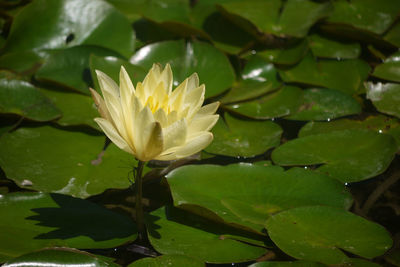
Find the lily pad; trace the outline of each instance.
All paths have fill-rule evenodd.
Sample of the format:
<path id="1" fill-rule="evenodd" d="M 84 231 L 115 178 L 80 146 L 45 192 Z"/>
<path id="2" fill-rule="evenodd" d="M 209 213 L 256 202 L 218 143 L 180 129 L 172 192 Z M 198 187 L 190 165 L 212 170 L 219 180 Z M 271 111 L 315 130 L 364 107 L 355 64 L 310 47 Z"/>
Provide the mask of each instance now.
<path id="1" fill-rule="evenodd" d="M 319 35 L 314 34 L 307 37 L 308 41 L 309 41 L 309 45 L 314 56 L 319 57 L 325 58 L 344 59 L 353 59 L 358 58 L 361 52 L 361 48 L 359 43 L 345 43 L 337 41 L 333 39 L 326 38 Z"/>
<path id="2" fill-rule="evenodd" d="M 0 261 L 19 256 L 26 253 L 46 247 L 57 246 L 64 246 L 78 248 L 111 248 L 132 240 L 136 239 L 136 227 L 130 218 L 113 212 L 88 201 L 59 194 L 33 193 L 25 193 L 11 193 L 0 196 L 0 210 L 3 215 L 0 224 L 2 230 L 0 234 Z"/>
<path id="3" fill-rule="evenodd" d="M 343 182 L 354 182 L 364 180 L 376 176 L 385 171 L 391 162 L 397 150 L 396 142 L 390 135 L 377 133 L 368 130 L 358 129 L 338 131 L 328 133 L 311 135 L 295 139 L 288 142 L 275 149 L 272 153 L 272 160 L 277 164 L 283 166 L 310 165 L 323 165 L 317 168 L 317 171 L 331 176 Z"/>
<path id="4" fill-rule="evenodd" d="M 251 267 L 325 267 L 326 265 L 320 263 L 308 261 L 290 261 L 292 262 L 286 261 L 287 262 L 281 261 L 267 261 L 263 262 L 258 262 L 248 266 Z"/>
<path id="5" fill-rule="evenodd" d="M 398 47 L 400 47 L 400 23 L 398 22 L 385 34 L 384 39 L 389 42 Z"/>
<path id="6" fill-rule="evenodd" d="M 378 78 L 384 79 L 390 81 L 400 82 L 400 52 L 396 52 L 389 57 L 381 64 L 375 67 L 374 71 L 372 75 Z"/>
<path id="7" fill-rule="evenodd" d="M 110 56 L 104 57 L 100 57 L 93 54 L 90 57 L 90 69 L 93 78 L 94 88 L 100 92 L 100 89 L 95 70 L 99 70 L 107 74 L 111 78 L 118 83 L 121 66 L 124 66 L 132 81 L 135 87 L 137 82 L 143 81 L 148 71 L 139 66 L 133 65 L 127 61 L 119 58 Z"/>
<path id="8" fill-rule="evenodd" d="M 399 148 L 400 146 L 400 122 L 398 119 L 389 117 L 382 115 L 376 116 L 371 116 L 362 121 L 346 119 L 337 120 L 329 122 L 310 122 L 301 128 L 298 134 L 299 137 L 304 137 L 310 135 L 316 134 L 327 133 L 335 131 L 339 131 L 351 129 L 365 129 L 372 130 L 378 133 L 385 133 L 391 135 L 396 141 Z"/>
<path id="9" fill-rule="evenodd" d="M 400 98 L 400 84 L 390 83 L 383 84 L 381 83 L 374 84 L 369 82 L 367 85 L 367 98 L 371 100 L 374 105 L 380 112 L 395 116 L 400 118 L 400 108 L 399 104 Z M 399 70 L 400 72 L 400 67 Z"/>
<path id="10" fill-rule="evenodd" d="M 81 94 L 74 93 L 69 91 L 40 89 L 40 91 L 54 103 L 56 107 L 60 109 L 62 113 L 62 117 L 55 122 L 63 126 L 70 126 L 87 125 L 97 130 L 100 130 L 99 126 L 94 122 L 94 118 L 100 116 L 92 98 Z"/>
<path id="11" fill-rule="evenodd" d="M 25 75 L 30 75 L 34 74 L 37 70 L 43 63 L 45 59 L 48 55 L 48 52 L 43 51 L 39 52 L 31 51 L 23 51 L 21 52 L 13 52 L 5 54 L 0 57 L 0 68 L 3 69 L 11 70 L 20 74 Z"/>
<path id="12" fill-rule="evenodd" d="M 277 72 L 275 66 L 271 63 L 267 62 L 262 58 L 257 55 L 250 57 L 243 70 L 241 74 L 241 79 L 220 101 L 225 104 L 230 103 L 246 100 L 257 97 L 278 88 L 281 84 L 277 79 Z"/>
<path id="13" fill-rule="evenodd" d="M 61 116 L 60 110 L 44 95 L 36 88 L 28 82 L 19 80 L 0 77 L 0 113 L 5 114 L 16 114 L 29 119 L 37 121 L 48 121 L 53 120 Z"/>
<path id="14" fill-rule="evenodd" d="M 352 200 L 351 196 L 341 183 L 322 174 L 298 168 L 294 168 L 286 171 L 276 166 L 258 166 L 250 164 L 233 164 L 228 166 L 206 165 L 199 165 L 185 166 L 175 170 L 167 175 L 167 181 L 170 186 L 175 206 L 191 209 L 186 205 L 196 205 L 204 207 L 212 211 L 220 217 L 227 223 L 241 226 L 261 232 L 267 219 L 278 212 L 295 207 L 321 204 L 338 207 L 346 209 L 350 207 Z"/>
<path id="15" fill-rule="evenodd" d="M 9 267 L 16 266 L 27 266 L 25 267 L 34 266 L 74 266 L 78 265 L 82 266 L 105 267 L 118 267 L 119 265 L 108 262 L 105 261 L 95 255 L 85 252 L 74 249 L 62 248 L 54 248 L 50 249 L 46 249 L 35 252 L 28 253 L 8 261 L 1 266 Z"/>
<path id="16" fill-rule="evenodd" d="M 248 117 L 256 119 L 269 119 L 273 118 L 286 116 L 296 112 L 302 103 L 303 93 L 301 89 L 297 87 L 289 86 L 285 86 L 277 91 L 271 93 L 259 98 L 256 100 L 227 105 L 224 107 L 233 112 Z"/>
<path id="17" fill-rule="evenodd" d="M 250 1 L 237 1 L 221 4 L 221 6 L 228 12 L 243 17 L 254 24 L 260 31 L 281 36 L 287 35 L 297 37 L 304 37 L 307 33 L 310 27 L 317 21 L 322 18 L 327 16 L 331 11 L 332 7 L 330 3 L 318 3 L 307 0 L 291 0 L 283 3 L 279 0 L 269 1 L 252 0 Z"/>
<path id="18" fill-rule="evenodd" d="M 327 264 L 343 264 L 351 261 L 341 250 L 370 259 L 382 254 L 392 246 L 392 240 L 389 234 L 382 226 L 355 215 L 347 211 L 333 207 L 323 206 L 311 206 L 309 207 L 300 207 L 284 211 L 274 216 L 270 217 L 266 223 L 266 227 L 269 235 L 279 248 L 291 256 L 300 259 L 321 262 Z"/>
<path id="19" fill-rule="evenodd" d="M 211 224 L 208 220 L 182 210 L 167 206 L 154 211 L 146 216 L 146 221 L 150 242 L 157 251 L 163 254 L 182 255 L 194 258 L 201 261 L 211 263 L 226 263 L 247 261 L 256 259 L 266 252 L 264 248 L 257 246 L 253 246 L 236 240 L 236 236 L 241 235 L 236 231 L 226 226 L 215 224 Z"/>
<path id="20" fill-rule="evenodd" d="M 214 137 L 213 141 L 205 150 L 206 152 L 214 154 L 235 157 L 252 157 L 266 152 L 267 150 L 280 144 L 280 139 L 282 132 L 280 126 L 270 121 L 249 121 L 237 119 L 226 113 L 224 117 L 225 121 L 221 117 L 212 130 Z"/>
<path id="21" fill-rule="evenodd" d="M 281 70 L 279 73 L 284 82 L 301 83 L 311 85 L 324 87 L 332 89 L 336 89 L 351 95 L 357 93 L 362 86 L 364 81 L 368 76 L 370 68 L 366 62 L 358 59 L 352 59 L 340 61 L 322 60 L 317 61 L 311 54 L 308 54 L 301 62 L 292 68 L 287 70 Z"/>
<path id="22" fill-rule="evenodd" d="M 383 34 L 396 18 L 400 10 L 400 2 L 396 0 L 384 0 L 380 1 L 372 0 L 354 0 L 350 1 L 341 0 L 333 2 L 334 7 L 334 11 L 328 19 L 328 22 L 340 24 L 346 24 L 352 27 L 372 32 L 378 34 Z"/>
<path id="23" fill-rule="evenodd" d="M 167 41 L 148 45 L 137 51 L 130 61 L 133 64 L 138 65 L 146 69 L 150 69 L 153 63 L 158 62 L 162 64 L 170 63 L 173 71 L 174 85 L 176 86 L 193 73 L 197 72 L 200 79 L 200 83 L 204 83 L 206 87 L 205 97 L 215 96 L 223 92 L 231 86 L 235 79 L 235 74 L 229 61 L 224 54 L 214 47 L 206 43 L 200 42 L 190 42 L 186 43 L 182 40 L 177 41 Z"/>
<path id="24" fill-rule="evenodd" d="M 297 120 L 328 120 L 348 115 L 357 114 L 361 112 L 361 107 L 359 103 L 352 97 L 340 91 L 332 89 L 320 88 L 311 88 L 303 91 L 303 102 L 298 111 L 287 117 L 288 119 Z"/>
<path id="25" fill-rule="evenodd" d="M 129 265 L 127 266 L 130 267 L 157 267 L 174 266 L 201 267 L 205 267 L 205 263 L 201 261 L 197 260 L 193 258 L 181 255 L 162 255 L 162 256 L 154 258 L 144 258 L 136 261 Z"/>
<path id="26" fill-rule="evenodd" d="M 257 52 L 257 55 L 263 58 L 268 61 L 276 64 L 285 65 L 291 65 L 295 64 L 301 60 L 307 53 L 309 48 L 307 40 L 304 40 L 288 47 L 281 48 L 269 49 Z"/>
<path id="27" fill-rule="evenodd" d="M 5 45 L 5 52 L 62 48 L 70 47 L 82 44 L 91 45 L 98 45 L 116 51 L 122 55 L 128 57 L 132 54 L 134 42 L 134 33 L 128 20 L 111 5 L 101 0 L 65 0 L 53 1 L 39 0 L 31 3 L 22 9 L 15 17 L 11 27 L 9 36 Z"/>
<path id="28" fill-rule="evenodd" d="M 53 53 L 45 62 L 36 73 L 35 78 L 40 81 L 43 82 L 58 84 L 85 94 L 90 95 L 89 88 L 93 83 L 89 67 L 89 55 L 94 54 L 100 56 L 116 56 L 117 54 L 110 50 L 94 46 L 77 46 L 71 48 L 60 50 Z"/>
<path id="29" fill-rule="evenodd" d="M 105 137 L 101 135 L 91 135 L 80 132 L 68 131 L 48 126 L 32 128 L 21 128 L 11 133 L 4 134 L 0 140 L 0 165 L 6 174 L 7 178 L 14 180 L 19 186 L 46 192 L 57 192 L 83 198 L 100 193 L 109 188 L 129 188 L 128 174 L 136 162 L 133 156 L 121 150 L 111 143 L 103 153 Z"/>

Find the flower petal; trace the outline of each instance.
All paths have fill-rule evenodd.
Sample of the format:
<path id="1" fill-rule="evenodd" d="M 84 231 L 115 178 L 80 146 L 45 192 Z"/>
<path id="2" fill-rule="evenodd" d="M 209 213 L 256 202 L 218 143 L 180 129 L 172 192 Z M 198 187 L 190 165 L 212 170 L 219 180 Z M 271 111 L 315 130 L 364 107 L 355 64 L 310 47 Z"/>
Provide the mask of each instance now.
<path id="1" fill-rule="evenodd" d="M 120 135 L 118 132 L 110 122 L 103 118 L 96 118 L 93 120 L 95 120 L 106 135 L 111 141 L 121 149 L 131 154 L 134 154 L 132 150 L 127 143 Z"/>
<path id="2" fill-rule="evenodd" d="M 163 81 L 165 86 L 166 92 L 168 95 L 172 92 L 173 78 L 172 70 L 171 69 L 170 64 L 166 64 L 165 68 L 164 69 L 161 74 L 161 78 L 160 76 L 161 81 Z"/>
<path id="3" fill-rule="evenodd" d="M 164 150 L 166 150 L 172 147 L 179 146 L 183 145 L 185 143 L 187 135 L 187 124 L 185 119 L 181 119 L 181 120 L 175 122 L 166 128 L 163 129 L 164 146 Z"/>
<path id="4" fill-rule="evenodd" d="M 190 91 L 198 87 L 199 87 L 199 78 L 197 73 L 193 73 L 188 79 L 188 91 Z"/>
<path id="5" fill-rule="evenodd" d="M 197 132 L 205 131 L 209 131 L 215 125 L 219 118 L 219 115 L 199 115 L 201 116 L 196 115 L 194 119 L 191 122 L 188 128 L 188 132 L 189 134 L 193 134 Z"/>
<path id="6" fill-rule="evenodd" d="M 90 88 L 89 89 L 90 91 L 93 99 L 95 103 L 99 113 L 102 117 L 108 120 L 111 120 L 111 116 L 109 113 L 105 103 L 103 99 L 94 89 Z"/>
<path id="7" fill-rule="evenodd" d="M 158 109 L 154 114 L 154 119 L 160 123 L 163 129 L 164 128 L 168 126 L 168 119 L 166 114 L 164 110 L 162 109 Z"/>
<path id="8" fill-rule="evenodd" d="M 172 92 L 169 97 L 169 106 L 171 110 L 169 111 L 179 111 L 184 103 L 187 90 L 188 79 L 186 79 L 173 91 Z"/>
<path id="9" fill-rule="evenodd" d="M 136 152 L 138 159 L 143 160 L 145 157 L 145 151 L 147 143 L 152 133 L 154 126 L 151 124 L 155 121 L 153 115 L 148 105 L 135 115 L 133 130 L 133 142 L 135 145 Z"/>
<path id="10" fill-rule="evenodd" d="M 148 161 L 153 159 L 160 154 L 163 150 L 163 136 L 161 124 L 157 122 L 152 122 L 150 126 L 150 130 L 151 134 L 149 136 L 147 140 L 144 140 L 145 144 L 144 154 L 143 158 L 138 158 L 143 161 Z"/>
<path id="11" fill-rule="evenodd" d="M 193 116 L 197 113 L 204 101 L 205 87 L 203 84 L 187 93 L 185 98 L 185 102 L 184 106 L 186 107 L 190 107 L 190 109 L 187 116 L 188 120 L 191 120 Z"/>
<path id="12" fill-rule="evenodd" d="M 215 114 L 220 104 L 221 103 L 217 101 L 206 105 L 200 108 L 198 112 L 197 111 L 197 115 L 210 115 Z"/>

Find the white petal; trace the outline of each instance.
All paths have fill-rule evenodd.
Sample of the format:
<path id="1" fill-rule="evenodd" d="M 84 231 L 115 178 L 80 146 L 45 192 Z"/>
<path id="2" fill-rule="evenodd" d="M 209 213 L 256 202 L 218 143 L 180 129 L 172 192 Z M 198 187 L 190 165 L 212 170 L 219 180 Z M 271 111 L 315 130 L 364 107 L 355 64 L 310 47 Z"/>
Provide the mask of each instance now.
<path id="1" fill-rule="evenodd" d="M 158 109 L 154 114 L 154 119 L 160 123 L 162 128 L 163 128 L 167 127 L 168 123 L 168 119 L 166 114 L 165 113 L 163 109 Z"/>
<path id="2" fill-rule="evenodd" d="M 205 131 L 209 131 L 215 125 L 219 118 L 219 115 L 205 115 L 197 116 L 196 114 L 196 116 L 192 121 L 189 126 L 188 129 L 189 134 L 192 134 L 198 132 Z"/>
<path id="3" fill-rule="evenodd" d="M 108 120 L 111 120 L 111 117 L 109 113 L 105 103 L 103 99 L 94 89 L 90 88 L 89 88 L 93 99 L 95 103 L 100 115 L 104 118 Z"/>
<path id="4" fill-rule="evenodd" d="M 150 126 L 150 130 L 151 134 L 149 136 L 147 140 L 144 140 L 145 144 L 144 153 L 142 158 L 137 158 L 143 161 L 148 161 L 153 159 L 160 154 L 163 150 L 163 136 L 162 129 L 160 123 L 156 122 L 152 122 Z"/>
<path id="5" fill-rule="evenodd" d="M 187 116 L 188 120 L 192 120 L 190 119 L 197 113 L 204 101 L 205 87 L 206 86 L 202 85 L 192 90 L 186 94 L 184 107 L 191 107 Z"/>
<path id="6" fill-rule="evenodd" d="M 221 103 L 217 101 L 206 105 L 200 108 L 198 112 L 196 113 L 199 115 L 210 115 L 215 114 L 220 104 Z"/>
<path id="7" fill-rule="evenodd" d="M 164 150 L 166 150 L 172 147 L 179 146 L 183 145 L 185 143 L 187 135 L 187 124 L 185 119 L 184 119 L 177 121 L 166 128 L 163 129 L 164 146 Z"/>
<path id="8" fill-rule="evenodd" d="M 154 127 L 153 122 L 154 122 L 154 118 L 152 113 L 148 106 L 146 106 L 137 114 L 135 119 L 134 121 L 133 138 L 133 142 L 135 145 L 136 152 L 138 159 L 144 158 L 145 156 L 145 151 L 146 146 Z"/>
<path id="9" fill-rule="evenodd" d="M 131 154 L 134 154 L 132 150 L 127 143 L 119 134 L 112 124 L 110 122 L 103 118 L 96 118 L 93 120 L 95 120 L 103 131 L 111 141 L 121 149 Z"/>
<path id="10" fill-rule="evenodd" d="M 172 92 L 173 78 L 172 70 L 171 69 L 170 64 L 166 64 L 165 68 L 164 69 L 161 74 L 161 79 L 164 83 L 166 89 L 166 93 L 169 95 Z"/>
<path id="11" fill-rule="evenodd" d="M 180 110 L 184 103 L 187 90 L 188 79 L 185 79 L 171 94 L 169 97 L 170 108 L 173 110 L 178 111 Z"/>
<path id="12" fill-rule="evenodd" d="M 188 91 L 190 91 L 198 87 L 199 87 L 199 78 L 197 74 L 198 73 L 193 73 L 188 79 Z"/>

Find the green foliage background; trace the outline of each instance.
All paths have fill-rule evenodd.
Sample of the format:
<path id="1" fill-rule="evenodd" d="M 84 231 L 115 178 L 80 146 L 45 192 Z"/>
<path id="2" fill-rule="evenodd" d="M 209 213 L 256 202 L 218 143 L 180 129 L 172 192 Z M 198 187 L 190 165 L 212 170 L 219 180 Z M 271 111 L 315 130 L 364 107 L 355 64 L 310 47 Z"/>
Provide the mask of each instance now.
<path id="1" fill-rule="evenodd" d="M 199 266 L 242 262 L 247 266 L 400 266 L 398 242 L 399 169 L 397 152 L 400 145 L 400 2 L 396 0 L 194 0 L 2 0 L 0 4 L 0 231 L 0 262 L 6 262 L 4 266 L 27 263 L 88 264 L 95 266 Z M 206 86 L 206 102 L 220 101 L 220 119 L 213 131 L 215 141 L 199 155 L 173 163 L 151 162 L 145 170 L 145 202 L 148 213 L 146 220 L 149 238 L 140 251 L 134 242 L 137 236 L 132 209 L 131 170 L 137 163 L 135 159 L 108 142 L 92 119 L 98 116 L 88 88 L 99 89 L 94 70 L 101 70 L 118 82 L 119 66 L 124 65 L 135 84 L 143 79 L 154 62 L 172 65 L 175 86 L 195 71 Z"/>

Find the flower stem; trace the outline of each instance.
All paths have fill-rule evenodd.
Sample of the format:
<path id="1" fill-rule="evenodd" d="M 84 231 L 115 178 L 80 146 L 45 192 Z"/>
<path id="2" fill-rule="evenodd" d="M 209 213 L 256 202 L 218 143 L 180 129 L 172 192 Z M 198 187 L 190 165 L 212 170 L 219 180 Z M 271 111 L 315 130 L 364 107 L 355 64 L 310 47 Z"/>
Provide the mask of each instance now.
<path id="1" fill-rule="evenodd" d="M 135 203 L 136 217 L 136 221 L 138 232 L 138 236 L 139 240 L 143 240 L 145 238 L 146 234 L 144 223 L 143 209 L 142 202 L 142 189 L 143 179 L 142 175 L 143 169 L 145 162 L 139 160 L 138 165 L 136 169 L 135 186 L 135 196 L 136 198 Z"/>

